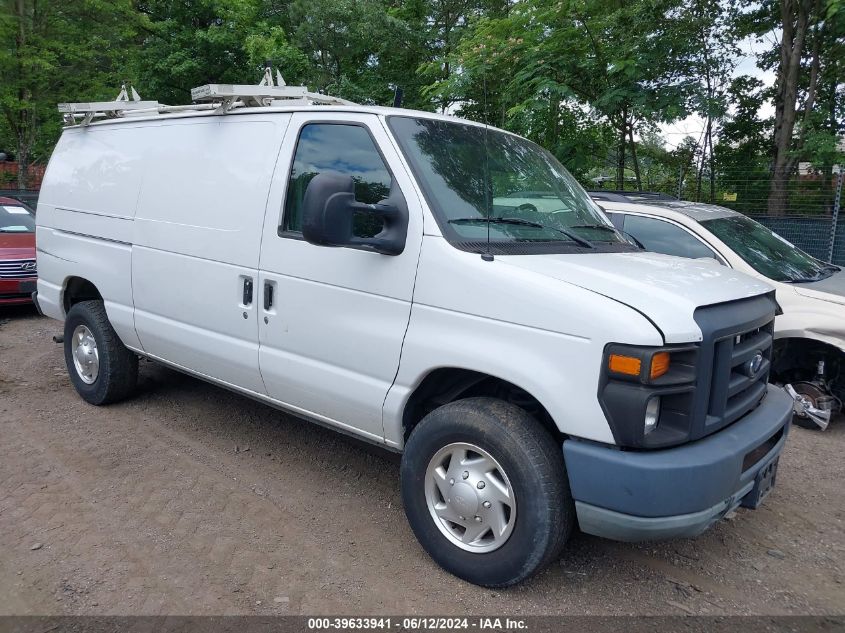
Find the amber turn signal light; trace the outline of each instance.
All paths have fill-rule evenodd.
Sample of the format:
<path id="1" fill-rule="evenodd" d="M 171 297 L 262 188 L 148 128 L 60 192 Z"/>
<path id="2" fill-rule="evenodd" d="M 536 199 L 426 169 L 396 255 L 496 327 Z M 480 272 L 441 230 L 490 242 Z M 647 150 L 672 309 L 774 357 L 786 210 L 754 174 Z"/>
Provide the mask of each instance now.
<path id="1" fill-rule="evenodd" d="M 634 376 L 639 376 L 641 369 L 641 360 L 638 358 L 617 354 L 610 354 L 608 366 L 611 371 L 616 373 Z"/>
<path id="2" fill-rule="evenodd" d="M 650 377 L 652 380 L 664 375 L 668 372 L 670 365 L 670 354 L 667 352 L 658 352 L 653 355 L 650 370 Z"/>

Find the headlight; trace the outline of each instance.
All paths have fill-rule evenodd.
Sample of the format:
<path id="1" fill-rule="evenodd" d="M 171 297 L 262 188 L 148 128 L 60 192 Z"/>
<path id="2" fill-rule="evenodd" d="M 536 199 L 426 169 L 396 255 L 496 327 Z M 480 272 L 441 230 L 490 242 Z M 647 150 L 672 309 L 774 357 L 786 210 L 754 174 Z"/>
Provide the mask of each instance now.
<path id="1" fill-rule="evenodd" d="M 644 421 L 644 436 L 647 435 L 656 428 L 659 420 L 661 400 L 659 396 L 650 399 L 647 404 Z"/>
<path id="2" fill-rule="evenodd" d="M 688 439 L 692 422 L 693 403 L 697 384 L 698 344 L 652 346 L 639 346 L 626 344 L 610 343 L 604 349 L 602 373 L 598 391 L 598 398 L 612 431 L 616 445 L 627 448 L 660 448 L 684 443 Z M 704 387 L 704 392 L 709 392 L 709 381 Z"/>

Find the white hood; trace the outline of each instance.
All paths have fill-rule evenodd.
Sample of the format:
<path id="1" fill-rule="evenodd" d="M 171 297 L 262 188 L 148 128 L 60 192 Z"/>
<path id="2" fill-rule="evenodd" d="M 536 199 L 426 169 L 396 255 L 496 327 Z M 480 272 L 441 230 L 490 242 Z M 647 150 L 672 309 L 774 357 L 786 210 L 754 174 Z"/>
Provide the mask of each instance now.
<path id="1" fill-rule="evenodd" d="M 757 296 L 771 291 L 772 287 L 766 283 L 734 270 L 717 264 L 644 252 L 631 253 L 524 256 L 499 256 L 497 261 L 578 286 L 621 302 L 642 313 L 660 329 L 667 343 L 681 343 L 701 340 L 701 332 L 693 318 L 694 311 L 698 307 Z"/>
<path id="2" fill-rule="evenodd" d="M 802 283 L 794 283 L 792 286 L 797 294 L 808 297 L 841 304 L 845 304 L 845 271 L 840 271 L 834 273 L 828 278 L 816 282 Z"/>

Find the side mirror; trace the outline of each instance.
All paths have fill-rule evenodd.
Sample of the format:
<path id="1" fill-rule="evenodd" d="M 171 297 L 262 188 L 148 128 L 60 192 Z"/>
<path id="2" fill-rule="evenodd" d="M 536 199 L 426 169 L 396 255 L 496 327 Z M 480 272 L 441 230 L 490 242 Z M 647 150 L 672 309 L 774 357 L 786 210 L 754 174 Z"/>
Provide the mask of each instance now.
<path id="1" fill-rule="evenodd" d="M 338 246 L 370 251 L 388 255 L 398 255 L 403 252 L 407 236 L 408 212 L 404 199 L 395 184 L 387 199 L 377 204 L 368 204 L 355 201 L 354 182 L 352 177 L 333 172 L 326 172 L 314 176 L 307 186 L 303 200 L 303 221 L 302 228 L 303 238 L 311 244 L 323 246 Z M 383 230 L 373 237 L 362 237 L 354 235 L 354 220 L 356 214 L 371 214 L 383 220 Z"/>

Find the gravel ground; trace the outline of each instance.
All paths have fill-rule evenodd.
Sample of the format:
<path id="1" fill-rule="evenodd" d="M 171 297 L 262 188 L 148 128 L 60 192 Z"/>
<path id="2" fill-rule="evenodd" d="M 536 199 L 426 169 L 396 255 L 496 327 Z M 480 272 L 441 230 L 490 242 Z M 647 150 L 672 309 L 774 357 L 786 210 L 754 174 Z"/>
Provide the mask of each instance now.
<path id="1" fill-rule="evenodd" d="M 794 428 L 780 463 L 778 486 L 758 511 L 741 511 L 696 540 L 631 545 L 576 534 L 557 563 L 536 578 L 511 590 L 493 591 L 469 585 L 441 571 L 418 546 L 404 518 L 398 487 L 398 458 L 154 364 L 142 362 L 139 395 L 131 401 L 99 409 L 86 404 L 74 393 L 65 371 L 61 347 L 50 340 L 61 326 L 26 309 L 0 309 L 0 614 L 497 614 L 520 615 L 547 614 L 843 614 L 845 602 L 845 497 L 842 492 L 845 421 L 837 420 L 825 434 Z"/>

